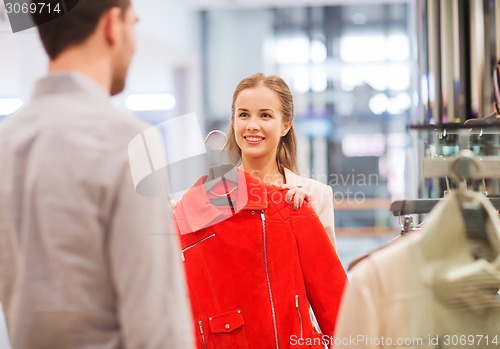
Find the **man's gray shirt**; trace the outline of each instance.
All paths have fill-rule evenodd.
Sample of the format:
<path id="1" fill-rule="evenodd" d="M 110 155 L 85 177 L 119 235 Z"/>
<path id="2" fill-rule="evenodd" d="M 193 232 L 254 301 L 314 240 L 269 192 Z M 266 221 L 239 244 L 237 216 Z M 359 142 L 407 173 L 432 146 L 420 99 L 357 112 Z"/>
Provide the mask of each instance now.
<path id="1" fill-rule="evenodd" d="M 0 125 L 0 302 L 4 308 L 10 339 L 14 349 L 59 348 L 183 348 L 193 348 L 191 317 L 178 250 L 178 239 L 172 228 L 168 198 L 142 197 L 135 192 L 130 172 L 127 147 L 130 140 L 148 126 L 114 109 L 106 92 L 92 81 L 75 72 L 51 74 L 37 83 L 33 97 L 20 112 Z"/>

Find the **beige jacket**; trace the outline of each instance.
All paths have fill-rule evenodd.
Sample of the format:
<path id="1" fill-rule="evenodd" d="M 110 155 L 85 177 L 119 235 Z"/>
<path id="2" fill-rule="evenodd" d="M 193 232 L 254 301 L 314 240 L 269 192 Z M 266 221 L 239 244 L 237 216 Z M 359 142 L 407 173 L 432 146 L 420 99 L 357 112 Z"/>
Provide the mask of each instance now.
<path id="1" fill-rule="evenodd" d="M 500 222 L 497 212 L 485 196 L 475 193 L 466 194 L 468 203 L 478 205 L 486 210 L 485 220 L 487 240 L 467 238 L 465 223 L 457 193 L 452 193 L 432 210 L 422 233 L 409 236 L 398 243 L 372 255 L 357 265 L 353 270 L 351 282 L 344 294 L 335 334 L 335 348 L 487 348 L 500 345 L 500 297 L 498 293 L 500 286 Z"/>
<path id="2" fill-rule="evenodd" d="M 285 172 L 286 184 L 301 187 L 307 192 L 312 194 L 313 198 L 309 202 L 319 217 L 333 244 L 335 246 L 336 243 L 334 225 L 333 191 L 331 187 L 316 180 L 298 175 L 288 169 L 285 168 Z"/>
<path id="3" fill-rule="evenodd" d="M 0 286 L 0 301 L 4 309 L 13 349 L 63 349 L 98 348 L 102 349 L 193 348 L 192 328 L 183 275 L 178 256 L 178 240 L 172 228 L 166 199 L 140 197 L 135 191 L 129 168 L 127 147 L 130 140 L 144 129 L 145 125 L 133 118 L 118 112 L 112 107 L 108 94 L 93 82 L 75 73 L 59 73 L 50 75 L 37 83 L 33 97 L 21 111 L 0 125 Z"/>

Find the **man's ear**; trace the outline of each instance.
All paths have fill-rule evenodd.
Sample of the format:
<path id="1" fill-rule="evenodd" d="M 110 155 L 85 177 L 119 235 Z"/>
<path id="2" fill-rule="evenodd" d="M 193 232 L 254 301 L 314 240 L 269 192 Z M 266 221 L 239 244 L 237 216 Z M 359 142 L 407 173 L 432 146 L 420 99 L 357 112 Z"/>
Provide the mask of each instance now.
<path id="1" fill-rule="evenodd" d="M 104 21 L 104 30 L 105 38 L 108 44 L 115 45 L 117 41 L 121 36 L 121 30 L 123 23 L 122 10 L 117 7 L 113 7 L 103 15 L 102 21 Z"/>

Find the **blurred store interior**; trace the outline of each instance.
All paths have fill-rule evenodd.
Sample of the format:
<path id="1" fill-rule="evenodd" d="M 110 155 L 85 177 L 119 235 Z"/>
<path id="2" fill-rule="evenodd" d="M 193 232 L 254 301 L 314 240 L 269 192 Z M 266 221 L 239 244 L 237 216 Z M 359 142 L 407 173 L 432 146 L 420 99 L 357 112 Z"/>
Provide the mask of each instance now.
<path id="1" fill-rule="evenodd" d="M 281 75 L 291 87 L 295 100 L 295 124 L 299 138 L 299 160 L 302 173 L 331 185 L 333 189 L 338 252 L 345 267 L 354 258 L 400 234 L 400 220 L 389 211 L 391 202 L 405 198 L 440 197 L 439 184 L 426 181 L 421 177 L 421 159 L 427 152 L 446 151 L 451 154 L 455 148 L 454 138 L 443 134 L 429 136 L 407 129 L 410 124 L 441 124 L 451 122 L 463 123 L 466 119 L 490 114 L 493 91 L 492 73 L 499 54 L 499 26 L 500 0 L 264 0 L 141 0 L 133 3 L 141 20 L 137 26 L 138 49 L 130 72 L 126 91 L 114 100 L 117 106 L 155 124 L 183 114 L 195 112 L 204 134 L 216 129 L 227 130 L 230 115 L 233 89 L 242 78 L 257 72 Z M 47 62 L 34 29 L 12 34 L 0 0 L 0 118 L 7 118 L 29 98 L 34 81 L 45 74 Z"/>

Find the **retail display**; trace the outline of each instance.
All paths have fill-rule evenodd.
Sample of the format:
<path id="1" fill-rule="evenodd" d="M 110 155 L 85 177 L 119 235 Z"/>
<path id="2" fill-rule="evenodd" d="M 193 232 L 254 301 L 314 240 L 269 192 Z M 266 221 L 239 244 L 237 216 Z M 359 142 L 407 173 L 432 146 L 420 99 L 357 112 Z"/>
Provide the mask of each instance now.
<path id="1" fill-rule="evenodd" d="M 484 194 L 464 189 L 468 176 L 481 176 L 481 161 L 468 153 L 459 157 L 449 165 L 454 171 L 449 175 L 456 178 L 460 188 L 451 192 L 433 208 L 421 233 L 409 235 L 398 243 L 370 255 L 353 269 L 351 281 L 344 296 L 335 333 L 337 348 L 353 348 L 353 337 L 357 348 L 390 348 L 397 347 L 420 348 L 485 348 L 500 343 L 500 249 L 500 222 L 496 208 Z M 364 316 L 353 316 L 361 311 Z"/>

